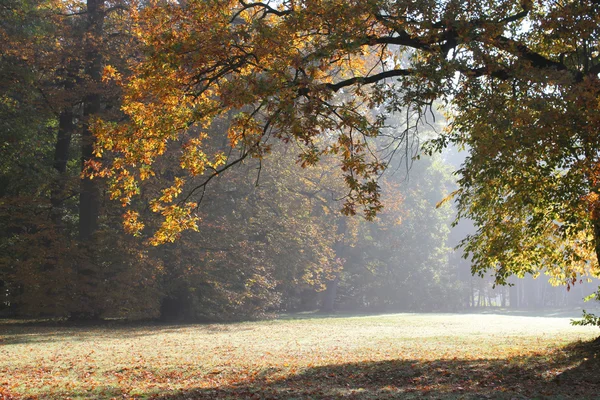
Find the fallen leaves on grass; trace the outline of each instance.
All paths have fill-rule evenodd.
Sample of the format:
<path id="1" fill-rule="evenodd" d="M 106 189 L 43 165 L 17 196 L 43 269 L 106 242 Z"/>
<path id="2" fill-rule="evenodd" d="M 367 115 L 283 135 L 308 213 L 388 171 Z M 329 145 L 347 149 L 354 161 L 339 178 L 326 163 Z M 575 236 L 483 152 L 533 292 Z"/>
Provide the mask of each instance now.
<path id="1" fill-rule="evenodd" d="M 82 327 L 76 328 L 13 326 L 0 331 L 5 342 L 0 349 L 0 400 L 19 398 L 84 398 L 229 399 L 348 398 L 352 399 L 421 398 L 457 399 L 462 398 L 529 398 L 534 397 L 595 398 L 600 391 L 598 355 L 582 342 L 571 344 L 579 338 L 593 338 L 595 330 L 569 327 L 568 320 L 488 316 L 399 314 L 401 315 L 354 318 L 329 318 L 245 323 L 222 325 Z"/>

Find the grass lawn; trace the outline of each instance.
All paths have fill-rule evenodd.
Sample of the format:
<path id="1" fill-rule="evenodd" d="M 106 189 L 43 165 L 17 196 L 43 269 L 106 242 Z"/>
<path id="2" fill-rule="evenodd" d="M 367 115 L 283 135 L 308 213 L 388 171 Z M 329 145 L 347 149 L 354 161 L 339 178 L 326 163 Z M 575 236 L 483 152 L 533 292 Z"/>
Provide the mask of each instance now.
<path id="1" fill-rule="evenodd" d="M 569 326 L 569 319 L 561 316 L 544 316 L 484 314 L 392 314 L 371 316 L 294 316 L 270 321 L 200 325 L 131 325 L 81 326 L 28 324 L 21 321 L 0 320 L 0 398 L 144 398 L 177 399 L 252 398 L 256 399 L 401 398 L 477 399 L 488 398 L 524 399 L 535 398 L 600 398 L 600 345 L 590 341 L 600 335 L 598 328 Z"/>

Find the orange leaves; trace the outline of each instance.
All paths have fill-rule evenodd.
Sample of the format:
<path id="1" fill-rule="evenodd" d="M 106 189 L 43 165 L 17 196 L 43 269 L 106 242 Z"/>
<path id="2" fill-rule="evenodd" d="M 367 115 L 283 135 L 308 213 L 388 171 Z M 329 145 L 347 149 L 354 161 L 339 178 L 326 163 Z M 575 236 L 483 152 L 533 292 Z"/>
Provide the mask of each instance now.
<path id="1" fill-rule="evenodd" d="M 385 163 L 378 160 L 371 147 L 383 128 L 382 120 L 368 115 L 368 110 L 385 104 L 386 85 L 371 87 L 366 79 L 388 68 L 391 52 L 384 40 L 377 40 L 378 36 L 389 39 L 397 34 L 373 12 L 379 7 L 368 2 L 312 1 L 302 5 L 283 2 L 275 9 L 264 3 L 246 5 L 237 1 L 190 1 L 183 7 L 176 3 L 154 1 L 135 13 L 133 30 L 140 43 L 140 56 L 129 65 L 130 76 L 124 77 L 110 65 L 104 69 L 104 80 L 117 79 L 123 90 L 123 111 L 128 119 L 119 125 L 97 124 L 98 156 L 107 150 L 116 156 L 110 168 L 113 195 L 129 205 L 133 196 L 139 194 L 142 181 L 154 184 L 160 179 L 159 170 L 176 160 L 175 176 L 212 177 L 232 163 L 224 154 L 241 152 L 241 159 L 266 157 L 273 147 L 267 140 L 273 137 L 300 144 L 299 162 L 303 166 L 315 166 L 324 155 L 339 154 L 349 192 L 345 212 L 353 215 L 359 208 L 370 219 L 381 209 L 377 180 L 385 168 Z M 156 198 L 152 208 L 157 210 L 180 193 L 169 190 Z"/>
<path id="2" fill-rule="evenodd" d="M 110 65 L 106 65 L 103 70 L 102 78 L 102 82 L 107 82 L 113 80 L 120 84 L 122 79 L 122 75 L 112 66 Z"/>
<path id="3" fill-rule="evenodd" d="M 185 180 L 181 178 L 176 177 L 172 186 L 162 190 L 162 195 L 157 198 L 150 201 L 149 207 L 152 212 L 162 215 L 160 226 L 153 234 L 148 243 L 154 246 L 169 242 L 174 242 L 181 234 L 184 230 L 198 230 L 198 225 L 199 217 L 194 214 L 198 204 L 191 202 L 187 202 L 183 204 L 172 204 L 181 193 L 185 184 Z M 132 221 L 130 225 L 137 227 L 143 228 L 143 224 L 137 222 L 137 213 L 128 212 L 125 216 L 129 216 Z"/>
<path id="4" fill-rule="evenodd" d="M 207 156 L 201 148 L 202 144 L 202 140 L 199 138 L 192 138 L 183 147 L 183 153 L 180 159 L 180 164 L 181 168 L 188 171 L 192 176 L 201 175 L 204 173 L 206 167 L 210 164 Z"/>
<path id="5" fill-rule="evenodd" d="M 254 113 L 240 112 L 233 119 L 227 132 L 231 148 L 235 148 L 240 145 L 254 146 L 261 140 L 263 133 L 263 129 L 260 121 Z"/>
<path id="6" fill-rule="evenodd" d="M 197 206 L 197 203 L 187 203 L 182 206 L 175 205 L 161 206 L 154 208 L 161 213 L 164 218 L 159 228 L 148 242 L 154 246 L 169 242 L 173 242 L 178 239 L 183 231 L 188 230 L 192 230 L 197 231 L 199 218 L 193 214 Z"/>
<path id="7" fill-rule="evenodd" d="M 145 225 L 139 221 L 139 213 L 129 210 L 123 215 L 123 222 L 124 228 L 126 232 L 135 236 L 139 236 L 141 232 Z"/>
<path id="8" fill-rule="evenodd" d="M 176 177 L 174 184 L 170 187 L 166 188 L 162 190 L 162 196 L 157 200 L 164 203 L 170 203 L 181 193 L 183 186 L 185 182 L 183 179 Z"/>
<path id="9" fill-rule="evenodd" d="M 83 170 L 81 174 L 81 176 L 83 179 L 87 178 L 92 179 L 97 176 L 102 176 L 102 165 L 99 161 L 92 159 L 90 159 L 85 161 Z"/>

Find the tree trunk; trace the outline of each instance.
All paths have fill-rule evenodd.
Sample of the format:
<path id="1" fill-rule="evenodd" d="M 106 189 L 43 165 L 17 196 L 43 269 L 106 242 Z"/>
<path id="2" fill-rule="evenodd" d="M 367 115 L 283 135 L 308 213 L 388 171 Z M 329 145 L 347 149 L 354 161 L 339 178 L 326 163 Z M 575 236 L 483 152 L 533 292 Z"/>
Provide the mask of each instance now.
<path id="1" fill-rule="evenodd" d="M 514 309 L 518 309 L 519 307 L 519 299 L 518 290 L 517 286 L 514 285 L 509 287 L 509 304 L 510 308 Z"/>
<path id="2" fill-rule="evenodd" d="M 65 196 L 65 179 L 66 169 L 69 157 L 69 153 L 72 135 L 75 128 L 73 121 L 73 112 L 69 109 L 61 112 L 59 116 L 59 123 L 53 166 L 59 175 L 57 179 L 56 183 L 51 192 L 51 199 L 52 211 L 51 218 L 58 228 L 62 225 L 62 221 L 63 213 L 61 209 Z"/>
<path id="3" fill-rule="evenodd" d="M 542 308 L 546 306 L 546 289 L 547 285 L 544 283 L 545 284 L 541 285 L 540 292 L 541 293 L 540 296 L 541 297 L 539 305 Z"/>
<path id="4" fill-rule="evenodd" d="M 98 179 L 83 177 L 80 182 L 79 209 L 79 239 L 86 254 L 86 262 L 79 263 L 77 271 L 79 281 L 88 282 L 84 285 L 80 284 L 77 288 L 78 292 L 75 296 L 75 301 L 80 304 L 71 313 L 70 320 L 98 320 L 102 312 L 95 288 L 98 284 L 97 271 L 94 261 L 95 246 L 92 239 L 98 228 L 98 223 L 100 203 L 100 189 Z M 86 94 L 83 99 L 83 127 L 81 137 L 81 167 L 83 172 L 86 168 L 87 163 L 94 160 L 94 137 L 90 127 L 90 120 L 99 114 L 101 107 L 100 89 L 102 73 L 102 58 L 101 47 L 103 31 L 104 7 L 104 0 L 87 0 L 87 27 L 84 40 L 85 52 L 85 74 L 87 79 L 83 82 Z"/>
<path id="5" fill-rule="evenodd" d="M 530 309 L 537 309 L 539 300 L 538 289 L 538 281 L 532 277 L 530 277 L 527 282 L 527 307 Z"/>
<path id="6" fill-rule="evenodd" d="M 600 263 L 600 209 L 600 205 L 596 205 L 595 209 L 592 215 L 593 217 L 593 221 L 592 221 L 594 228 L 594 239 L 595 251 L 597 258 L 597 262 Z"/>
<path id="7" fill-rule="evenodd" d="M 99 90 L 102 73 L 102 54 L 99 47 L 102 40 L 103 28 L 104 0 L 87 0 L 88 27 L 86 45 L 86 62 L 85 71 L 91 86 L 84 100 L 84 125 L 82 134 L 81 151 L 82 169 L 85 168 L 87 162 L 94 159 L 93 151 L 94 147 L 94 138 L 89 125 L 90 119 L 99 113 L 101 106 L 101 100 Z M 79 236 L 82 241 L 89 241 L 98 227 L 98 222 L 100 199 L 100 191 L 98 179 L 90 179 L 86 177 L 82 179 L 81 184 L 79 212 Z"/>
<path id="8" fill-rule="evenodd" d="M 338 285 L 339 281 L 339 276 L 337 273 L 334 279 L 327 282 L 326 290 L 323 292 L 322 303 L 321 311 L 330 313 L 334 311 L 334 307 L 337 290 Z"/>
<path id="9" fill-rule="evenodd" d="M 323 294 L 321 311 L 326 312 L 333 312 L 341 271 L 337 271 L 334 278 L 326 283 L 326 289 Z M 343 258 L 346 246 L 344 242 L 345 236 L 347 229 L 347 222 L 344 217 L 340 217 L 337 226 L 337 234 L 340 235 L 334 246 L 335 253 L 337 258 L 343 261 Z"/>

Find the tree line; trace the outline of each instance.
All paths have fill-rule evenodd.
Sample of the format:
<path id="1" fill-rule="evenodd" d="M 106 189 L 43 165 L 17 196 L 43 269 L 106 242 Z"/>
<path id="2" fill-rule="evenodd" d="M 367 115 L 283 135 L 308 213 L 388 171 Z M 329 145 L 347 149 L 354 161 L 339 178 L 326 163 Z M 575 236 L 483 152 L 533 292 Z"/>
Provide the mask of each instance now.
<path id="1" fill-rule="evenodd" d="M 449 204 L 430 205 L 443 197 L 456 200 L 460 218 L 472 220 L 477 230 L 462 242 L 477 274 L 491 272 L 500 285 L 513 275 L 548 273 L 555 282 L 571 286 L 584 277 L 599 275 L 598 158 L 598 7 L 598 1 L 337 1 L 331 0 L 264 2 L 190 0 L 186 1 L 113 1 L 7 0 L 0 8 L 2 163 L 2 281 L 7 304 L 23 313 L 93 317 L 113 315 L 152 316 L 183 310 L 193 316 L 251 315 L 279 308 L 294 308 L 321 293 L 323 309 L 341 296 L 361 307 L 380 305 L 442 307 L 461 296 L 444 252 Z M 448 108 L 448 126 L 425 143 L 425 153 L 434 153 L 450 145 L 468 149 L 469 155 L 460 167 L 457 189 L 439 160 L 422 161 L 407 181 L 389 170 L 419 156 L 426 125 L 434 123 L 440 103 Z M 372 224 L 351 216 L 362 213 Z"/>

